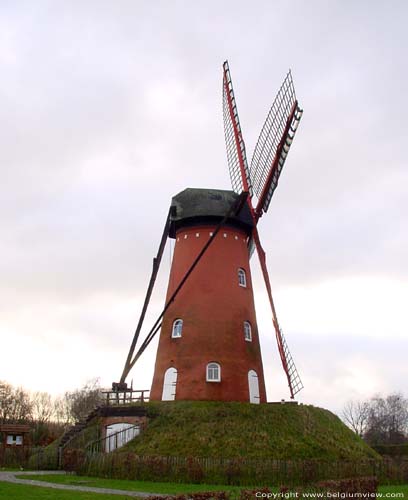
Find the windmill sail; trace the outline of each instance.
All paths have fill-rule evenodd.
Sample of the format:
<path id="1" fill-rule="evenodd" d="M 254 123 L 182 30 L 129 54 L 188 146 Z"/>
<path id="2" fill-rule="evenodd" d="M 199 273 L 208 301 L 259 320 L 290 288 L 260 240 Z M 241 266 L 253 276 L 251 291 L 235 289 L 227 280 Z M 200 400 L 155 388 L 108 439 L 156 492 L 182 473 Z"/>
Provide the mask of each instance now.
<path id="1" fill-rule="evenodd" d="M 280 175 L 303 112 L 299 107 L 296 98 L 291 72 L 289 71 L 272 105 L 258 139 L 251 162 L 250 177 L 253 188 L 258 198 L 258 204 L 255 210 L 258 216 L 267 211 L 274 192 L 277 186 Z"/>
<path id="2" fill-rule="evenodd" d="M 293 399 L 296 394 L 301 391 L 304 387 L 297 369 L 285 338 L 283 333 L 281 329 L 277 323 L 275 326 L 275 330 L 278 344 L 278 348 L 285 373 L 287 377 L 291 398 Z"/>
<path id="3" fill-rule="evenodd" d="M 272 312 L 272 317 L 278 349 L 282 364 L 284 370 L 287 378 L 290 394 L 292 399 L 303 387 L 303 385 L 299 375 L 285 338 L 278 322 L 276 311 L 272 295 L 271 285 L 269 275 L 266 264 L 266 255 L 263 249 L 260 241 L 258 232 L 256 226 L 253 231 L 253 237 L 260 263 Z"/>
<path id="4" fill-rule="evenodd" d="M 242 135 L 232 83 L 228 62 L 226 60 L 223 65 L 224 76 L 223 77 L 223 109 L 224 129 L 227 154 L 227 158 L 232 187 L 235 192 L 240 193 L 246 190 L 252 197 L 252 188 L 246 154 L 245 144 Z"/>

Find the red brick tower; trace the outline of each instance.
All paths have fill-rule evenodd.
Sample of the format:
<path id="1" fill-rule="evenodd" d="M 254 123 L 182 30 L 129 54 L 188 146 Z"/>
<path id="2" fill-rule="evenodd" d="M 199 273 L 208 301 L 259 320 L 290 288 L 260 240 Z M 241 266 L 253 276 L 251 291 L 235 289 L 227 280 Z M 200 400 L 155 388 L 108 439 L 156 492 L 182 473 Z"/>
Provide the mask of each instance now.
<path id="1" fill-rule="evenodd" d="M 266 261 L 257 226 L 260 219 L 268 210 L 303 113 L 296 98 L 291 71 L 286 76 L 266 117 L 249 165 L 239 118 L 228 62 L 223 63 L 223 115 L 228 167 L 233 191 L 201 189 L 187 189 L 174 197 L 157 253 L 141 313 L 120 380 L 113 384 L 113 391 L 127 391 L 126 377 L 159 330 L 160 337 L 150 398 L 154 400 L 206 400 L 266 402 L 265 387 L 249 263 L 249 248 L 256 249 L 271 309 L 273 327 L 280 357 L 292 400 L 303 385 L 277 317 Z M 165 307 L 137 351 L 135 351 L 168 236 L 176 240 L 175 249 Z"/>
<path id="2" fill-rule="evenodd" d="M 208 400 L 254 402 L 267 402 L 249 262 L 248 239 L 254 226 L 247 204 L 238 216 L 230 218 L 216 236 L 163 318 L 151 392 L 151 400 Z M 175 289 L 238 195 L 231 191 L 196 189 L 186 189 L 172 199 L 173 212 L 169 236 L 175 238 L 175 247 L 166 300 L 170 298 Z"/>

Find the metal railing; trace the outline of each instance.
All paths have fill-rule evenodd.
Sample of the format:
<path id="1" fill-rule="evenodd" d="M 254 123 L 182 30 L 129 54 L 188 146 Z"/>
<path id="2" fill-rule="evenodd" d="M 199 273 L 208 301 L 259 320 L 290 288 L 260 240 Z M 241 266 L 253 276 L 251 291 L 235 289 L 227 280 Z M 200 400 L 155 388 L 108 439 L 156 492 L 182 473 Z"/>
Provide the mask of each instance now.
<path id="1" fill-rule="evenodd" d="M 107 435 L 104 437 L 90 443 L 85 447 L 86 452 L 92 453 L 108 453 L 117 449 L 125 445 L 125 444 L 139 435 L 141 431 L 141 425 L 128 425 L 130 426 L 117 432 Z"/>

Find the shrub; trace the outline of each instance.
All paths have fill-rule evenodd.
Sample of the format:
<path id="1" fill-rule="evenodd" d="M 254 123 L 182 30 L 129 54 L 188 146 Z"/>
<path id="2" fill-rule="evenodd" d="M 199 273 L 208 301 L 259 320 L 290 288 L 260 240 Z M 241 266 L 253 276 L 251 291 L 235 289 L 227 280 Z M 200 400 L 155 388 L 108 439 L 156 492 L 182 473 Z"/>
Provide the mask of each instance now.
<path id="1" fill-rule="evenodd" d="M 308 489 L 308 493 L 312 491 L 322 493 L 340 494 L 342 498 L 355 498 L 356 494 L 363 493 L 368 496 L 377 494 L 378 482 L 377 477 L 358 477 L 352 478 L 338 480 L 322 481 L 317 483 Z M 289 488 L 285 487 L 281 487 L 280 492 L 283 495 L 289 492 Z M 297 498 L 305 498 L 302 490 L 297 490 Z"/>
<path id="2" fill-rule="evenodd" d="M 83 450 L 77 449 L 69 449 L 65 450 L 64 449 L 62 464 L 64 470 L 69 471 L 76 471 L 80 469 L 83 465 L 85 461 L 85 454 Z"/>
<path id="3" fill-rule="evenodd" d="M 216 492 L 210 491 L 212 492 L 203 492 L 188 494 L 184 494 L 173 496 L 150 496 L 145 500 L 229 500 L 229 496 L 227 492 L 223 491 Z"/>
<path id="4" fill-rule="evenodd" d="M 50 446 L 32 449 L 29 457 L 27 463 L 27 467 L 31 469 L 44 470 L 55 470 L 58 466 L 58 447 L 51 444 Z"/>

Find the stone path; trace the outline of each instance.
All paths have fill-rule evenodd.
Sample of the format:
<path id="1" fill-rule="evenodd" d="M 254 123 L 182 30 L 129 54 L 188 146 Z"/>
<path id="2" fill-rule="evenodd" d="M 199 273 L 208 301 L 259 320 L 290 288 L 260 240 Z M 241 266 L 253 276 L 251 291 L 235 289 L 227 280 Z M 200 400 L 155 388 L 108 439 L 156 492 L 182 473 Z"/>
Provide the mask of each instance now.
<path id="1" fill-rule="evenodd" d="M 141 497 L 145 498 L 151 496 L 167 496 L 154 493 L 141 492 L 133 491 L 104 488 L 59 484 L 35 480 L 21 479 L 17 476 L 30 475 L 43 475 L 66 474 L 62 471 L 27 471 L 23 472 L 15 471 L 0 471 L 0 481 L 51 488 L 55 489 L 79 491 L 127 496 L 132 497 Z"/>

